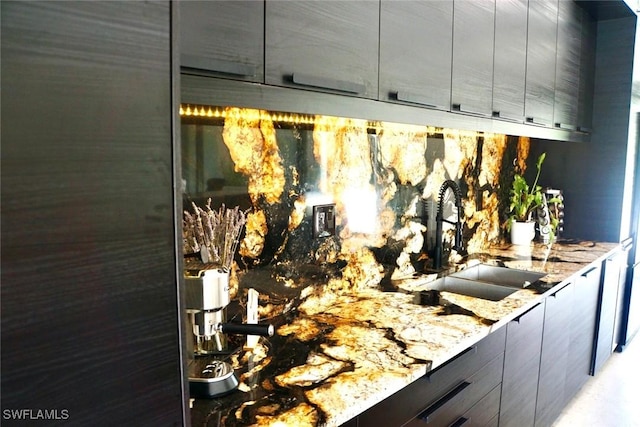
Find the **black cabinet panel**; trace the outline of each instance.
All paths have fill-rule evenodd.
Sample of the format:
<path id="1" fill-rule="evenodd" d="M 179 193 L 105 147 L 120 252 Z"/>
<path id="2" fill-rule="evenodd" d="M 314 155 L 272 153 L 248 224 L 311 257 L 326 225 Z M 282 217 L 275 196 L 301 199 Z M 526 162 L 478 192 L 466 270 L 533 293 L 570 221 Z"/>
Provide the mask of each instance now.
<path id="1" fill-rule="evenodd" d="M 389 100 L 448 110 L 450 106 L 451 96 L 451 70 L 452 48 L 453 0 L 437 1 L 402 1 L 382 0 L 380 15 L 380 58 L 379 99 Z"/>
<path id="2" fill-rule="evenodd" d="M 525 114 L 527 123 L 552 126 L 555 95 L 556 50 L 557 32 L 557 19 L 558 7 L 557 0 L 548 1 L 529 1 L 527 61 L 525 100 Z"/>
<path id="3" fill-rule="evenodd" d="M 493 82 L 493 113 L 495 117 L 524 122 L 525 83 L 527 43 L 527 0 L 500 0 L 496 2 L 495 25 L 494 69 Z"/>
<path id="4" fill-rule="evenodd" d="M 613 337 L 612 347 L 614 351 L 619 351 L 622 343 L 623 335 L 623 328 L 625 317 L 625 291 L 629 277 L 630 265 L 629 266 L 630 256 L 634 245 L 633 238 L 629 238 L 622 242 L 622 254 L 618 254 L 614 257 L 620 269 L 620 274 L 618 280 L 618 285 Z"/>
<path id="5" fill-rule="evenodd" d="M 265 5 L 265 76 L 266 83 L 277 85 L 293 86 L 307 89 L 333 92 L 355 96 L 377 98 L 378 94 L 379 3 L 369 1 L 267 1 Z"/>
<path id="6" fill-rule="evenodd" d="M 560 1 L 558 5 L 558 19 L 555 90 L 554 119 L 554 126 L 565 129 L 572 130 L 577 129 L 578 121 L 578 108 L 579 84 L 581 61 L 581 43 L 582 31 L 581 24 L 582 18 L 581 13 L 582 11 L 574 1 Z"/>
<path id="7" fill-rule="evenodd" d="M 617 345 L 617 339 L 614 339 L 616 318 L 618 313 L 618 304 L 623 294 L 619 294 L 622 271 L 626 269 L 626 252 L 620 251 L 605 259 L 603 267 L 602 281 L 600 288 L 599 308 L 598 315 L 593 364 L 593 373 L 595 374 L 603 365 L 609 357 Z"/>
<path id="8" fill-rule="evenodd" d="M 537 398 L 536 407 L 535 426 L 540 427 L 550 426 L 560 413 L 566 404 L 565 385 L 566 374 L 568 367 L 568 356 L 571 337 L 571 330 L 570 325 L 572 310 L 574 287 L 574 283 L 570 283 L 554 294 L 545 299 L 545 312 Z"/>
<path id="9" fill-rule="evenodd" d="M 3 2 L 1 6 L 2 142 L 2 277 L 2 408 L 68 411 L 67 425 L 184 425 L 180 347 L 176 248 L 178 244 L 175 206 L 172 132 L 173 110 L 171 44 L 172 3 L 168 2 L 43 2 Z"/>
<path id="10" fill-rule="evenodd" d="M 580 53 L 579 84 L 577 112 L 577 123 L 579 131 L 590 132 L 592 125 L 593 101 L 595 77 L 596 41 L 597 29 L 597 23 L 591 15 L 584 10 L 581 10 L 581 44 Z"/>
<path id="11" fill-rule="evenodd" d="M 571 336 L 565 392 L 567 399 L 571 399 L 588 379 L 592 371 L 593 345 L 595 334 L 599 292 L 600 288 L 602 267 L 600 263 L 592 265 L 587 271 L 576 277 L 574 292 L 574 303 L 572 307 Z"/>
<path id="12" fill-rule="evenodd" d="M 530 426 L 534 424 L 536 402 L 535 397 L 537 392 L 544 317 L 544 304 L 539 304 L 507 325 L 507 334 L 502 385 L 502 395 L 500 409 L 500 423 L 501 427 L 510 426 L 518 427 L 523 426 Z"/>
<path id="13" fill-rule="evenodd" d="M 258 82 L 264 82 L 264 1 L 196 1 L 179 1 L 180 21 L 180 64 L 186 72 L 211 72 L 218 76 Z"/>
<path id="14" fill-rule="evenodd" d="M 477 0 L 473 1 L 454 1 L 452 81 L 451 97 L 452 111 L 457 111 L 490 116 L 492 111 L 493 60 L 494 34 L 495 0 Z"/>

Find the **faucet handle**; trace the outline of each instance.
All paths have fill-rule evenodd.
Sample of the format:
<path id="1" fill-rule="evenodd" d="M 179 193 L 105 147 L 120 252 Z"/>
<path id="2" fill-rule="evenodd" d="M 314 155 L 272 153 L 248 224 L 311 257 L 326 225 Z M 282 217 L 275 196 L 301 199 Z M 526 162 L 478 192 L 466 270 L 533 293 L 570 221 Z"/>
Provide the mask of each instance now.
<path id="1" fill-rule="evenodd" d="M 463 250 L 463 246 L 462 241 L 463 243 L 462 229 L 461 225 L 456 227 L 455 241 L 454 245 L 452 249 L 457 250 L 455 251 L 460 252 Z"/>

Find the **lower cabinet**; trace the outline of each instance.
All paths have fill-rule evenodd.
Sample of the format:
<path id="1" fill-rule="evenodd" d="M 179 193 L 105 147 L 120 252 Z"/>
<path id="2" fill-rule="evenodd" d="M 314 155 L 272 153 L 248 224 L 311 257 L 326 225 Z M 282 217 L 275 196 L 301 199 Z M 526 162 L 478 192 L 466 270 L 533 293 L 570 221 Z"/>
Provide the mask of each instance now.
<path id="1" fill-rule="evenodd" d="M 602 274 L 603 263 L 598 261 L 567 280 L 537 305 L 494 332 L 456 357 L 345 424 L 350 427 L 385 426 L 480 426 L 521 427 L 525 426 L 548 427 L 553 423 L 565 407 L 593 373 L 598 359 L 598 340 L 604 336 L 603 351 L 608 355 L 612 351 L 614 330 L 615 304 L 611 303 L 614 309 L 605 309 L 601 292 L 605 287 L 616 294 L 618 283 L 606 284 L 607 274 Z M 605 268 L 614 268 L 605 261 Z"/>
<path id="2" fill-rule="evenodd" d="M 565 391 L 567 399 L 571 399 L 580 389 L 590 377 L 592 370 L 592 364 L 594 348 L 594 340 L 596 333 L 596 326 L 598 314 L 598 303 L 602 268 L 601 263 L 593 263 L 586 271 L 576 276 L 572 308 L 571 335 Z"/>
<path id="3" fill-rule="evenodd" d="M 565 382 L 568 365 L 568 358 L 571 330 L 569 326 L 571 318 L 573 298 L 574 284 L 570 283 L 545 299 L 545 305 L 544 322 L 540 360 L 540 366 L 535 415 L 535 426 L 549 427 L 561 412 L 567 401 L 565 393 Z"/>
<path id="4" fill-rule="evenodd" d="M 536 401 L 535 396 L 537 394 L 545 308 L 544 301 L 512 321 L 507 326 L 507 332 L 502 383 L 502 395 L 499 422 L 500 426 L 511 426 L 515 427 L 532 426 L 535 419 Z"/>
<path id="5" fill-rule="evenodd" d="M 597 334 L 595 341 L 594 357 L 592 371 L 594 375 L 598 372 L 618 345 L 620 336 L 620 323 L 622 316 L 624 289 L 626 274 L 628 254 L 633 241 L 629 238 L 621 247 L 606 259 L 603 264 L 602 282 L 600 289 L 599 312 Z"/>
<path id="6" fill-rule="evenodd" d="M 568 284 L 545 300 L 545 310 L 535 418 L 535 426 L 550 426 L 566 405 L 586 382 L 591 374 L 599 308 L 599 296 L 602 267 L 601 262 L 594 262 L 585 271 L 570 278 Z"/>
<path id="7" fill-rule="evenodd" d="M 498 418 L 500 387 L 502 375 L 506 330 L 503 326 L 444 365 L 437 368 L 398 392 L 358 416 L 357 426 L 415 426 L 427 423 L 431 426 L 441 426 L 460 425 L 468 422 L 468 425 L 484 425 L 484 422 L 475 422 L 476 418 L 488 421 Z"/>

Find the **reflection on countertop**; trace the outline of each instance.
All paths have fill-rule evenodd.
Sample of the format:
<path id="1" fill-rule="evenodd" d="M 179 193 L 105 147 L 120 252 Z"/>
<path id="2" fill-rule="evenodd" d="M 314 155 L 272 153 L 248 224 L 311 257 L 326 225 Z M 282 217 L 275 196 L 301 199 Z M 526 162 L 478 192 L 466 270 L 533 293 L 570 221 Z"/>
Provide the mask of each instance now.
<path id="1" fill-rule="evenodd" d="M 469 264 L 480 262 L 547 274 L 537 284 L 517 291 L 496 302 L 445 292 L 440 293 L 442 305 L 420 305 L 415 303 L 414 292 L 437 278 L 438 274 L 426 275 L 385 286 L 385 290 L 367 289 L 348 295 L 325 291 L 326 281 L 320 272 L 308 275 L 292 275 L 285 280 L 272 278 L 278 276 L 268 269 L 251 270 L 240 277 L 240 295 L 249 287 L 257 288 L 263 296 L 260 301 L 261 320 L 273 323 L 278 331 L 269 339 L 261 338 L 258 347 L 250 352 L 241 349 L 229 357 L 240 380 L 239 389 L 222 398 L 193 400 L 191 415 L 193 426 L 289 425 L 302 426 L 337 426 L 359 414 L 450 359 L 537 303 L 544 293 L 595 261 L 602 259 L 619 245 L 612 243 L 564 241 L 548 247 L 537 244 L 525 248 L 508 245 L 496 246 L 471 257 Z"/>

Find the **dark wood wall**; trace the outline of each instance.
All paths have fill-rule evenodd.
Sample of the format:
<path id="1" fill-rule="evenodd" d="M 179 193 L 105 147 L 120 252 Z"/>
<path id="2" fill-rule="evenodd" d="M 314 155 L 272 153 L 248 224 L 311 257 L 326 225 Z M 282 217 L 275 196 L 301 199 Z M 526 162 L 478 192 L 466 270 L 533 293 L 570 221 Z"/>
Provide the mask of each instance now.
<path id="1" fill-rule="evenodd" d="M 185 412 L 177 272 L 173 145 L 174 118 L 171 49 L 172 4 L 166 2 L 23 2 L 1 1 L 2 155 L 1 279 L 2 425 L 10 425 L 6 410 L 57 410 L 60 425 L 184 425 Z"/>

